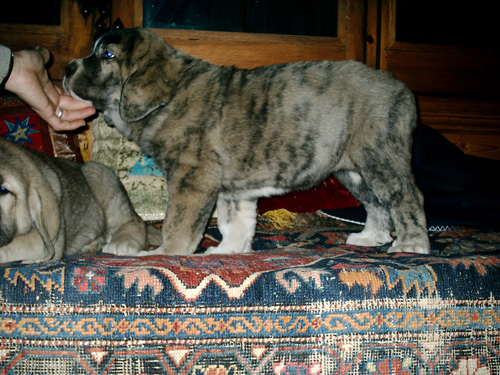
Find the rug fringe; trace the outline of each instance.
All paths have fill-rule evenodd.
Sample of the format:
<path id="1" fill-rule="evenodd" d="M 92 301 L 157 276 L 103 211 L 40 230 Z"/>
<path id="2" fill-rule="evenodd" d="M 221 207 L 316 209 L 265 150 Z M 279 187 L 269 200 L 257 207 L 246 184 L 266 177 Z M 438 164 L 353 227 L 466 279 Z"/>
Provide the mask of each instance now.
<path id="1" fill-rule="evenodd" d="M 276 210 L 269 211 L 263 214 L 264 218 L 265 216 L 277 230 L 282 230 L 286 228 L 292 228 L 297 215 L 296 213 L 293 213 L 285 209 L 278 209 Z"/>

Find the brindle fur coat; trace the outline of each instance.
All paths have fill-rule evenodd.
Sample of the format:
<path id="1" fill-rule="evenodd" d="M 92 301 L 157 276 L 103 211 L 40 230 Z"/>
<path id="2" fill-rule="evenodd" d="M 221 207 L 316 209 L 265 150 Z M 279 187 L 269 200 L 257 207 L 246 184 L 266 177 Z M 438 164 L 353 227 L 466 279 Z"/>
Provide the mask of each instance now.
<path id="1" fill-rule="evenodd" d="M 374 70 L 358 62 L 311 61 L 268 66 L 249 70 L 214 65 L 184 53 L 168 45 L 157 35 L 145 29 L 128 29 L 109 32 L 98 40 L 89 56 L 72 61 L 67 67 L 64 85 L 67 92 L 90 103 L 103 112 L 107 122 L 139 145 L 144 153 L 153 157 L 167 177 L 170 198 L 163 226 L 163 245 L 156 253 L 173 254 L 191 254 L 196 249 L 215 204 L 218 209 L 218 223 L 223 239 L 218 247 L 209 249 L 207 253 L 235 253 L 251 251 L 251 242 L 255 231 L 257 198 L 312 187 L 333 173 L 366 207 L 368 217 L 364 231 L 349 235 L 347 243 L 364 246 L 375 246 L 392 242 L 391 232 L 394 228 L 397 236 L 389 251 L 427 253 L 429 248 L 422 194 L 416 187 L 410 165 L 412 133 L 416 125 L 416 110 L 413 95 L 407 87 L 387 72 Z"/>

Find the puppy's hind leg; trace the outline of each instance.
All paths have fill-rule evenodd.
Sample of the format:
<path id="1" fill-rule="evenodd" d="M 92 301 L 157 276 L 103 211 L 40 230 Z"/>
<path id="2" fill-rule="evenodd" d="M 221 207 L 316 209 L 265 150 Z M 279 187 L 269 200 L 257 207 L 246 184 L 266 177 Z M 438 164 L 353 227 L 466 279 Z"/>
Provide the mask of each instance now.
<path id="1" fill-rule="evenodd" d="M 383 239 L 383 233 L 376 232 L 380 230 L 387 232 L 386 243 L 390 242 L 389 231 L 395 226 L 397 238 L 388 252 L 397 252 L 420 253 L 427 254 L 431 251 L 427 233 L 425 215 L 423 209 L 423 196 L 414 183 L 410 168 L 401 166 L 401 168 L 377 168 L 364 169 L 362 180 L 371 182 L 369 183 L 362 182 L 356 186 L 363 189 L 354 195 L 364 204 L 368 214 L 367 221 L 365 228 L 360 234 L 353 234 L 348 239 L 348 243 L 364 246 L 376 246 L 376 244 L 370 245 L 365 242 L 365 231 L 367 236 L 374 232 Z M 381 240 L 378 245 L 384 244 Z"/>
<path id="2" fill-rule="evenodd" d="M 397 235 L 397 239 L 389 249 L 388 252 L 398 252 L 430 254 L 430 244 L 427 232 L 427 227 L 425 215 L 423 208 L 423 195 L 413 181 L 409 181 L 404 193 L 400 199 L 395 199 L 391 208 L 391 215 L 394 221 Z"/>
<path id="3" fill-rule="evenodd" d="M 142 219 L 135 212 L 129 199 L 125 189 L 114 173 L 108 168 L 98 163 L 88 162 L 81 168 L 93 192 L 94 196 L 99 203 L 105 213 L 106 227 L 106 231 L 110 239 L 107 244 L 103 247 L 103 252 L 121 255 L 137 255 L 141 250 L 145 250 L 147 246 L 147 237 L 146 226 Z"/>
<path id="4" fill-rule="evenodd" d="M 393 224 L 388 209 L 382 206 L 358 172 L 350 171 L 341 171 L 335 175 L 344 185 L 364 206 L 367 212 L 367 217 L 364 229 L 360 232 L 350 234 L 345 243 L 358 246 L 369 246 L 367 247 L 378 246 L 392 242 L 392 238 L 390 234 Z"/>
<path id="5" fill-rule="evenodd" d="M 257 200 L 234 200 L 219 196 L 217 203 L 218 223 L 218 227 L 223 237 L 221 243 L 216 247 L 212 247 L 208 248 L 205 254 L 225 254 L 244 253 L 251 252 L 251 244 L 255 231 L 257 219 Z"/>
<path id="6" fill-rule="evenodd" d="M 346 241 L 346 244 L 361 246 L 366 246 L 370 247 L 383 245 L 394 241 L 390 234 L 390 228 L 392 224 L 388 211 L 379 206 L 370 204 L 364 204 L 367 213 L 367 217 L 364 229 L 358 233 L 353 233 L 349 235 Z"/>

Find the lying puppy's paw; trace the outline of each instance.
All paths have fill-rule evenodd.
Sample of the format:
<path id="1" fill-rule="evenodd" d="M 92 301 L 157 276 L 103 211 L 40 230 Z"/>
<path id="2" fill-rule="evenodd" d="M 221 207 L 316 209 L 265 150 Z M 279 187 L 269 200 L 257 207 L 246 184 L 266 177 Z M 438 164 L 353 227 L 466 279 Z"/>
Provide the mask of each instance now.
<path id="1" fill-rule="evenodd" d="M 222 246 L 222 244 L 221 244 L 217 246 L 212 246 L 208 248 L 207 249 L 204 253 L 205 255 L 218 254 L 240 254 L 251 253 L 253 249 L 249 248 L 246 248 L 242 251 L 235 251 L 234 248 Z"/>
<path id="2" fill-rule="evenodd" d="M 12 259 L 10 255 L 4 249 L 0 249 L 0 263 L 7 263 L 12 261 Z"/>
<path id="3" fill-rule="evenodd" d="M 162 247 L 158 247 L 157 249 L 151 250 L 147 250 L 141 251 L 136 255 L 141 256 L 160 255 L 166 255 L 165 252 Z"/>
<path id="4" fill-rule="evenodd" d="M 89 244 L 86 245 L 80 249 L 79 253 L 83 254 L 84 253 L 92 253 L 100 251 L 104 246 L 103 241 L 94 241 Z"/>
<path id="5" fill-rule="evenodd" d="M 388 243 L 392 242 L 392 238 L 388 232 L 378 231 L 371 231 L 365 230 L 359 233 L 353 233 L 349 235 L 346 241 L 346 244 L 367 247 L 379 246 Z"/>
<path id="6" fill-rule="evenodd" d="M 166 250 L 161 246 L 153 250 L 140 251 L 137 255 L 140 256 L 160 255 L 173 256 L 179 256 L 194 255 L 192 254 L 186 253 L 186 251 L 177 250 L 173 249 Z"/>
<path id="7" fill-rule="evenodd" d="M 114 240 L 104 246 L 102 250 L 103 253 L 108 253 L 117 255 L 130 256 L 136 256 L 143 250 L 141 246 L 135 241 L 131 239 L 120 239 Z"/>

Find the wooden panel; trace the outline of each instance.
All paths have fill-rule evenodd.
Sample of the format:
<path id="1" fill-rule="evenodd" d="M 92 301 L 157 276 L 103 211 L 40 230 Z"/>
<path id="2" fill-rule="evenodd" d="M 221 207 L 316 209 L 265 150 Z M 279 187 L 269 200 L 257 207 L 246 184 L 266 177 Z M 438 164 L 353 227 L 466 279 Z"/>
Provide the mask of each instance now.
<path id="1" fill-rule="evenodd" d="M 450 140 L 458 146 L 466 153 L 494 159 L 500 159 L 500 101 L 475 100 L 462 98 L 429 97 L 424 95 L 417 95 L 417 101 L 419 106 L 421 122 L 438 130 Z"/>
<path id="2" fill-rule="evenodd" d="M 52 60 L 49 66 L 49 73 L 54 80 L 59 81 L 63 79 L 65 66 L 74 57 L 83 55 L 83 52 L 88 53 L 90 49 L 90 25 L 86 24 L 83 18 L 80 14 L 78 5 L 76 0 L 61 0 L 61 24 L 57 26 L 29 25 L 15 24 L 0 24 L 0 44 L 4 44 L 14 51 L 32 47 L 38 45 L 42 45 L 48 48 L 52 55 Z"/>
<path id="3" fill-rule="evenodd" d="M 422 45 L 413 45 L 406 43 L 394 43 L 387 52 L 386 69 L 392 72 L 397 77 L 406 83 L 413 91 L 421 93 L 436 93 L 448 95 L 463 95 L 474 96 L 499 95 L 500 81 L 500 54 L 490 52 L 485 50 L 461 48 L 457 48 L 446 46 L 438 47 Z"/>
<path id="4" fill-rule="evenodd" d="M 10 25 L 0 24 L 0 44 L 8 46 L 11 50 L 16 51 L 37 46 L 38 45 L 43 45 L 48 48 L 51 52 L 53 59 L 50 70 L 51 76 L 57 79 L 62 78 L 64 69 L 67 63 L 68 50 L 69 46 L 69 36 L 67 32 L 61 28 L 49 26 L 45 27 L 39 27 L 34 33 L 32 27 L 28 25 L 19 27 L 14 27 Z"/>
<path id="5" fill-rule="evenodd" d="M 480 133 L 476 134 L 468 132 L 463 133 L 455 131 L 447 131 L 445 130 L 440 132 L 450 141 L 456 145 L 467 154 L 493 159 L 500 160 L 500 134 L 496 133 L 494 134 Z M 492 173 L 497 173 L 497 171 L 492 171 Z"/>
<path id="6" fill-rule="evenodd" d="M 365 57 L 364 62 L 369 66 L 373 68 L 379 68 L 379 51 L 380 43 L 379 6 L 379 0 L 366 0 L 366 33 L 364 41 L 365 45 Z"/>
<path id="7" fill-rule="evenodd" d="M 152 29 L 163 37 L 167 43 L 188 53 L 218 65 L 234 65 L 240 68 L 252 68 L 258 66 L 296 61 L 315 60 L 341 60 L 350 59 L 362 61 L 364 56 L 363 37 L 364 7 L 362 2 L 353 2 L 345 0 L 339 0 L 338 38 L 263 34 L 182 30 L 162 29 Z M 142 0 L 134 0 L 134 16 L 129 18 L 135 20 L 135 26 L 140 26 L 137 21 L 142 9 Z"/>
<path id="8" fill-rule="evenodd" d="M 446 45 L 437 45 L 396 42 L 396 0 L 382 0 L 378 3 L 380 15 L 380 56 L 379 65 L 381 69 L 389 70 L 399 79 L 406 83 L 416 95 L 418 103 L 421 122 L 437 129 L 466 152 L 474 155 L 500 159 L 500 69 L 500 52 L 493 46 L 484 46 L 483 41 L 478 40 L 477 46 L 461 47 Z M 463 20 L 464 27 L 468 26 L 467 20 Z"/>
<path id="9" fill-rule="evenodd" d="M 340 42 L 345 45 L 345 54 L 343 58 L 338 60 L 353 60 L 363 62 L 365 58 L 365 52 L 363 40 L 364 36 L 365 10 L 364 2 L 360 1 L 348 1 L 344 0 L 339 2 L 338 36 Z"/>
<path id="10" fill-rule="evenodd" d="M 437 45 L 396 42 L 396 0 L 381 0 L 380 44 L 380 68 L 390 71 L 407 84 L 416 93 L 426 93 L 443 94 L 447 96 L 454 95 L 480 96 L 484 97 L 489 95 L 500 96 L 500 51 L 494 46 L 486 47 L 461 47 L 446 45 Z M 478 41 L 478 46 L 482 45 L 482 41 Z"/>
<path id="11" fill-rule="evenodd" d="M 119 17 L 125 28 L 140 27 L 142 26 L 143 12 L 143 5 L 142 0 L 113 0 L 112 7 L 112 16 L 113 22 Z"/>
<path id="12" fill-rule="evenodd" d="M 70 0 L 70 10 L 68 18 L 70 20 L 68 28 L 70 36 L 69 44 L 70 42 L 69 54 L 67 57 L 68 62 L 75 58 L 82 57 L 88 55 L 92 46 L 92 19 L 85 20 L 80 13 L 78 1 L 74 0 Z"/>
<path id="13" fill-rule="evenodd" d="M 258 66 L 294 61 L 309 60 L 340 60 L 345 59 L 346 47 L 335 38 L 270 35 L 261 35 L 240 33 L 157 29 L 151 30 L 163 37 L 167 43 L 188 53 L 218 65 L 234 65 L 240 68 L 252 68 Z"/>

